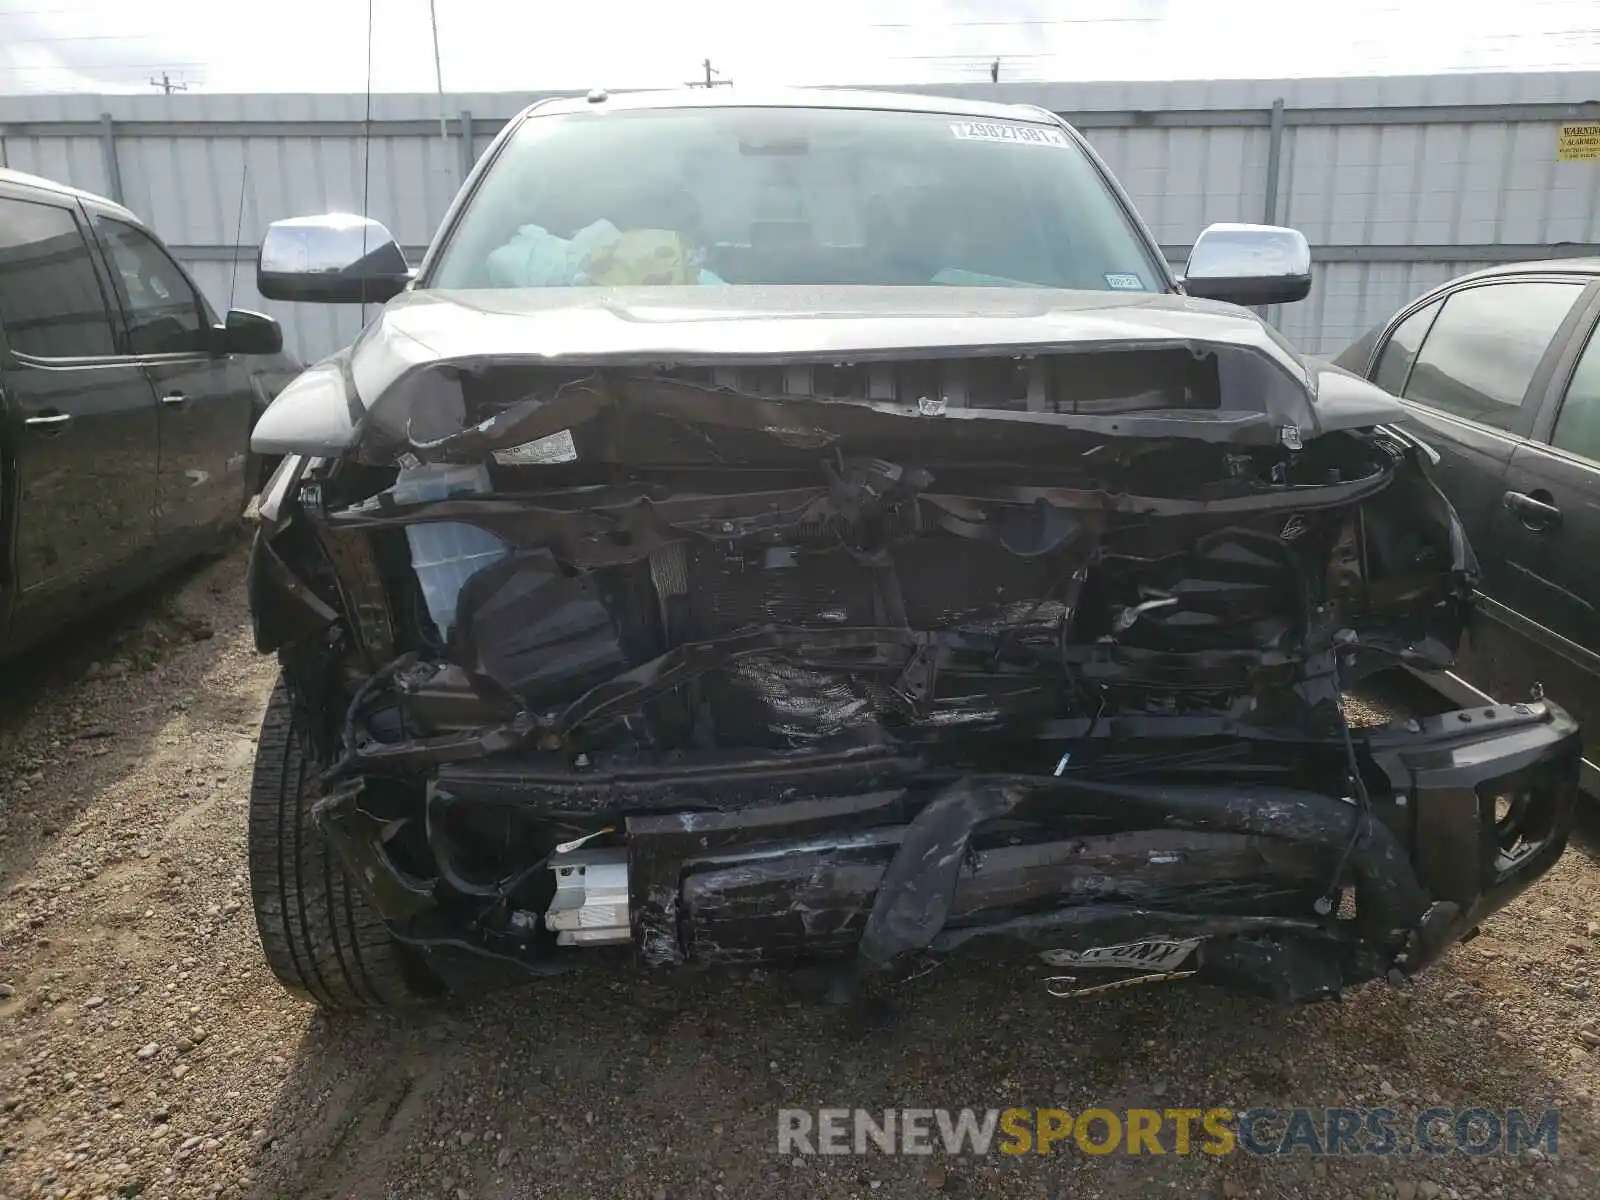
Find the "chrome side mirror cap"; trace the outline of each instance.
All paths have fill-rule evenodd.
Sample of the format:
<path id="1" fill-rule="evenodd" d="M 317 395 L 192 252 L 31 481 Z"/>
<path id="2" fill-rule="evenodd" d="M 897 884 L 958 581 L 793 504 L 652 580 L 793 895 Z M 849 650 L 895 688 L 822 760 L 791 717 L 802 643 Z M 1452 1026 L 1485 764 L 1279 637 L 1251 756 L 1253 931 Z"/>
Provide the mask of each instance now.
<path id="1" fill-rule="evenodd" d="M 1219 222 L 1205 228 L 1191 250 L 1183 279 L 1184 290 L 1190 295 L 1250 306 L 1293 302 L 1306 298 L 1312 283 L 1309 243 L 1300 231 L 1287 227 Z"/>
<path id="2" fill-rule="evenodd" d="M 276 220 L 268 228 L 260 247 L 257 264 L 257 291 L 267 299 L 327 303 L 382 303 L 406 288 L 412 276 L 401 248 L 386 226 L 371 218 L 345 212 Z"/>

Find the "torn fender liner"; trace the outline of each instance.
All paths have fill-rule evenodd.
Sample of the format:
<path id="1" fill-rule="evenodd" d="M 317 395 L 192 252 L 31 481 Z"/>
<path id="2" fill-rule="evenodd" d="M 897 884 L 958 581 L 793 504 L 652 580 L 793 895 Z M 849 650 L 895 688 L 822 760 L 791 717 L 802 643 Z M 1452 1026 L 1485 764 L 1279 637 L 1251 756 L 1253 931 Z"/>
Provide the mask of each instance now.
<path id="1" fill-rule="evenodd" d="M 318 830 L 327 838 L 347 869 L 366 886 L 379 911 L 392 923 L 402 922 L 435 908 L 432 882 L 413 876 L 398 866 L 384 845 L 400 820 L 379 816 L 361 804 L 365 784 L 360 778 L 343 782 L 314 803 L 311 816 Z"/>
<path id="2" fill-rule="evenodd" d="M 968 778 L 949 786 L 921 811 L 906 830 L 900 848 L 884 876 L 859 944 L 859 961 L 866 970 L 887 970 L 905 955 L 928 947 L 944 926 L 950 912 L 957 880 L 966 855 L 971 834 L 982 823 L 1008 814 L 1029 794 L 1025 783 L 993 783 Z"/>

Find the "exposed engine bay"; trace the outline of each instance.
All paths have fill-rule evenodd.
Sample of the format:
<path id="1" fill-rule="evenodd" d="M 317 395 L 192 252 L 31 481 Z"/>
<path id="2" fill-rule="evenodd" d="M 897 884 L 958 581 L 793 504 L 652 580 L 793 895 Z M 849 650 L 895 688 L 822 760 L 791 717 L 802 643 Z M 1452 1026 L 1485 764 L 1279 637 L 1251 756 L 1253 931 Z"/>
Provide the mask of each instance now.
<path id="1" fill-rule="evenodd" d="M 1384 426 L 1311 436 L 1225 402 L 1258 384 L 1249 355 L 1179 348 L 898 361 L 562 366 L 494 361 L 428 369 L 367 423 L 360 452 L 337 461 L 290 456 L 264 492 L 250 587 L 259 648 L 277 651 L 319 775 L 318 825 L 398 940 L 421 950 L 443 976 L 477 959 L 544 974 L 623 947 L 648 966 L 834 963 L 850 978 L 900 978 L 930 955 L 1014 950 L 1080 971 L 1082 981 L 1196 975 L 1293 1001 L 1332 996 L 1353 983 L 1417 971 L 1539 875 L 1563 848 L 1579 760 L 1572 721 L 1542 702 L 1350 730 L 1339 700 L 1361 678 L 1396 666 L 1447 669 L 1469 620 L 1475 563 L 1452 509 L 1426 476 L 1424 447 Z"/>

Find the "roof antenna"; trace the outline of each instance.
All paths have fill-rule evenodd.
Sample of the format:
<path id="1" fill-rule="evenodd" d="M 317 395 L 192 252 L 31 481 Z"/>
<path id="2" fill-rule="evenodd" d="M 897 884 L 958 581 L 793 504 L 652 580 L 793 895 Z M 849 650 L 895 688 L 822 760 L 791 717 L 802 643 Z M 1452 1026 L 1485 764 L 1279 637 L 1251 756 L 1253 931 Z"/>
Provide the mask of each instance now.
<path id="1" fill-rule="evenodd" d="M 364 219 L 362 223 L 362 259 L 364 260 L 369 250 L 368 241 L 370 226 L 370 215 L 369 211 L 372 120 L 373 49 L 374 5 L 373 0 L 368 0 L 367 52 L 366 69 L 365 108 L 363 128 L 363 185 L 361 214 Z M 367 271 L 361 273 L 361 311 L 363 324 L 367 317 Z"/>
<path id="2" fill-rule="evenodd" d="M 436 78 L 436 86 L 439 104 L 439 121 L 441 140 L 448 147 L 448 135 L 445 110 L 445 101 L 443 88 L 438 25 L 436 13 L 435 0 L 429 0 L 429 10 Z"/>
<path id="3" fill-rule="evenodd" d="M 233 308 L 236 291 L 239 264 L 242 254 L 242 230 L 248 174 L 248 138 L 240 138 L 242 162 L 240 191 L 237 212 L 233 259 L 230 276 L 230 287 L 228 305 L 229 311 Z"/>

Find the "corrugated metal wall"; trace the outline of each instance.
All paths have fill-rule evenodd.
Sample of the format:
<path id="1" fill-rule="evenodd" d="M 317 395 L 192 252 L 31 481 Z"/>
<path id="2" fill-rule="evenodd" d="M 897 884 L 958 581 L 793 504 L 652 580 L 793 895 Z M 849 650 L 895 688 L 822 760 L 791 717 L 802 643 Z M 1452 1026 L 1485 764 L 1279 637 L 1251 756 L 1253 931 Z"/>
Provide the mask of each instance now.
<path id="1" fill-rule="evenodd" d="M 1264 220 L 1271 205 L 1278 221 L 1302 228 L 1315 249 L 1316 283 L 1309 299 L 1269 314 L 1287 336 L 1310 352 L 1335 353 L 1400 304 L 1437 282 L 1493 261 L 1600 250 L 1600 162 L 1557 162 L 1555 137 L 1562 121 L 1600 120 L 1600 72 L 1422 77 L 1071 84 L 955 85 L 940 92 L 1041 105 L 1075 119 L 1127 188 L 1169 255 L 1179 262 L 1198 231 L 1213 220 Z M 219 308 L 230 302 L 272 311 L 285 322 L 291 348 L 309 361 L 351 340 L 361 324 L 356 308 L 272 305 L 253 292 L 253 247 L 266 223 L 285 215 L 363 207 L 363 96 L 170 95 L 0 97 L 0 163 L 119 198 L 147 219 L 175 249 Z M 506 120 L 538 94 L 461 94 L 445 98 L 449 136 L 439 134 L 440 99 L 426 95 L 374 96 L 368 212 L 386 222 L 408 249 L 426 245 L 467 167 Z"/>

